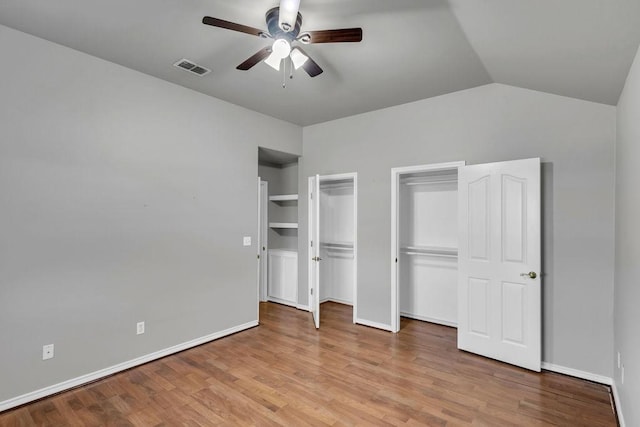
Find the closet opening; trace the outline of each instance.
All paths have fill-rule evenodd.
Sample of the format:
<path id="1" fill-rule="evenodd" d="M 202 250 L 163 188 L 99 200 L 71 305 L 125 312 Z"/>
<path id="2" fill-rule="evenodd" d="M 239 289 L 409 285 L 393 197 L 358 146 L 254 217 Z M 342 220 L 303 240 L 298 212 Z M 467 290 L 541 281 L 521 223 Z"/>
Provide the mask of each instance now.
<path id="1" fill-rule="evenodd" d="M 309 222 L 310 226 L 309 241 L 310 252 L 309 269 L 310 304 L 317 327 L 320 326 L 321 311 L 330 310 L 337 304 L 352 306 L 352 320 L 354 324 L 357 317 L 357 173 L 335 175 L 310 177 Z"/>
<path id="2" fill-rule="evenodd" d="M 456 327 L 458 348 L 538 372 L 541 368 L 541 235 L 540 157 L 465 166 L 462 162 L 392 169 L 392 278 L 391 311 L 392 330 L 396 332 L 401 328 L 400 315 Z"/>
<path id="3" fill-rule="evenodd" d="M 404 317 L 457 327 L 458 233 L 458 167 L 464 166 L 464 162 L 447 163 L 392 169 L 392 280 L 392 329 L 395 333 L 401 329 L 400 317 Z"/>
<path id="4" fill-rule="evenodd" d="M 258 290 L 258 301 L 263 302 L 272 302 L 296 307 L 298 303 L 298 159 L 297 155 L 259 147 L 258 152 Z"/>

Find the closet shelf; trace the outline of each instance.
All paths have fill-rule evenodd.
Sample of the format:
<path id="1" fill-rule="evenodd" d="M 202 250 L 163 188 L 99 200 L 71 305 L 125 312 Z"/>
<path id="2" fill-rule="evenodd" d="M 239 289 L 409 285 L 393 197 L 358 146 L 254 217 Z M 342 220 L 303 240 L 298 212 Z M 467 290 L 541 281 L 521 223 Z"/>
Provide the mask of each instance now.
<path id="1" fill-rule="evenodd" d="M 269 200 L 273 202 L 297 201 L 298 199 L 298 194 L 289 194 L 285 195 L 275 195 L 269 196 Z"/>
<path id="2" fill-rule="evenodd" d="M 270 222 L 269 225 L 270 228 L 285 229 L 297 229 L 298 227 L 298 223 L 292 223 L 274 222 Z"/>
<path id="3" fill-rule="evenodd" d="M 424 246 L 405 246 L 401 248 L 401 252 L 407 255 L 424 256 L 431 256 L 446 257 L 457 258 L 458 252 L 457 248 L 444 247 Z"/>

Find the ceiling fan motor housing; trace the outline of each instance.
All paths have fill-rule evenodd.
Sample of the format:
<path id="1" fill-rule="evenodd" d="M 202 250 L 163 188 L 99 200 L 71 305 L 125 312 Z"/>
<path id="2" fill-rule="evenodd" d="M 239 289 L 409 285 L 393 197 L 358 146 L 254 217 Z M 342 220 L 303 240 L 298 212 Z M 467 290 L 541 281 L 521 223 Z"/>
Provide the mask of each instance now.
<path id="1" fill-rule="evenodd" d="M 266 12 L 266 22 L 268 30 L 271 36 L 275 39 L 285 39 L 291 42 L 296 39 L 300 31 L 302 23 L 302 15 L 298 11 L 295 27 L 291 31 L 287 32 L 280 28 L 279 23 L 279 7 L 275 7 Z"/>

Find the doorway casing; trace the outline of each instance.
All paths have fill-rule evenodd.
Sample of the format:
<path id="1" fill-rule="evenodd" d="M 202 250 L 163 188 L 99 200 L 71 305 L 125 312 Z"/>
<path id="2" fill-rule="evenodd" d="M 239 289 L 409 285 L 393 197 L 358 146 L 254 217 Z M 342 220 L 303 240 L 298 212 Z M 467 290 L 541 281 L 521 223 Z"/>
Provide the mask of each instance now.
<path id="1" fill-rule="evenodd" d="M 396 333 L 400 330 L 399 283 L 399 273 L 398 262 L 400 254 L 399 227 L 400 179 L 405 175 L 420 173 L 433 172 L 456 170 L 460 167 L 465 165 L 466 161 L 457 161 L 442 163 L 393 168 L 392 167 L 391 174 L 391 261 L 391 331 Z"/>
<path id="2" fill-rule="evenodd" d="M 358 279 L 358 251 L 357 247 L 358 211 L 358 182 L 357 173 L 350 173 L 326 175 L 316 175 L 308 178 L 308 221 L 309 227 L 307 249 L 308 247 L 308 291 L 310 311 L 314 314 L 314 321 L 316 321 L 316 327 L 319 327 L 319 311 L 317 302 L 320 297 L 318 285 L 319 281 L 317 272 L 318 268 L 318 262 L 315 258 L 319 256 L 319 242 L 313 243 L 314 239 L 318 240 L 319 221 L 318 214 L 319 209 L 314 208 L 314 202 L 319 204 L 320 198 L 318 192 L 320 184 L 327 183 L 345 181 L 353 181 L 353 187 L 353 294 L 353 323 L 357 323 Z M 313 197 L 316 197 L 315 202 Z"/>

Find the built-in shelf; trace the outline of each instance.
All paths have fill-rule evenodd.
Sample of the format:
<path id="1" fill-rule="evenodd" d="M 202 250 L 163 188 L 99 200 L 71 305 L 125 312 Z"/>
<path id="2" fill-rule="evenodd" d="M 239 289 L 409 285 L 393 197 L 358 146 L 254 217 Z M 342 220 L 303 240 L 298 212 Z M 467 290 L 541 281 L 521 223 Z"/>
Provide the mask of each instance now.
<path id="1" fill-rule="evenodd" d="M 269 225 L 270 228 L 285 229 L 297 229 L 298 227 L 298 223 L 292 223 L 274 222 L 270 222 Z"/>
<path id="2" fill-rule="evenodd" d="M 286 195 L 275 195 L 269 196 L 269 200 L 273 202 L 298 201 L 298 194 L 288 194 Z"/>
<path id="3" fill-rule="evenodd" d="M 443 247 L 421 246 L 405 246 L 401 248 L 401 253 L 408 255 L 421 256 L 431 256 L 446 257 L 457 258 L 458 252 L 457 248 Z"/>

